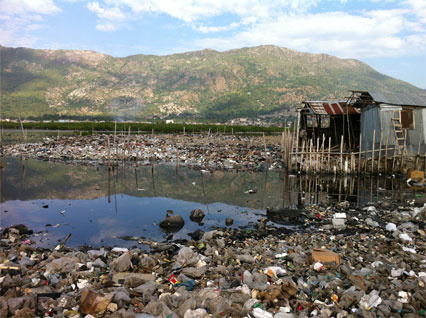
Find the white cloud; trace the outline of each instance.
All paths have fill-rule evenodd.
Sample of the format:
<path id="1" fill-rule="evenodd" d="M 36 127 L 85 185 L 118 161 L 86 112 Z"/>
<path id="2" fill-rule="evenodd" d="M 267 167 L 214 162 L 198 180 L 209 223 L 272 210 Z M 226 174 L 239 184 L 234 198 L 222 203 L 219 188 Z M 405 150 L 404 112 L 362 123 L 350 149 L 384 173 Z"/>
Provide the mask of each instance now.
<path id="1" fill-rule="evenodd" d="M 426 24 L 426 1 L 422 0 L 407 0 L 403 3 L 407 6 L 411 8 L 411 12 L 416 16 L 421 23 Z"/>
<path id="2" fill-rule="evenodd" d="M 194 29 L 199 32 L 204 33 L 211 33 L 228 31 L 236 28 L 240 26 L 240 24 L 235 22 L 234 22 L 229 25 L 225 26 L 212 26 L 198 25 L 194 26 Z"/>
<path id="3" fill-rule="evenodd" d="M 182 21 L 199 33 L 204 34 L 221 32 L 221 36 L 202 38 L 186 45 L 189 49 L 201 49 L 207 47 L 222 50 L 264 44 L 273 44 L 311 52 L 323 52 L 345 57 L 399 56 L 403 54 L 416 54 L 426 51 L 426 0 L 407 0 L 401 1 L 381 0 L 388 3 L 386 9 L 370 9 L 378 7 L 375 0 L 364 1 L 366 9 L 356 12 L 343 12 L 339 11 L 319 12 L 315 10 L 321 2 L 331 5 L 331 0 L 130 0 L 100 0 L 89 3 L 88 8 L 98 16 L 97 30 L 110 31 L 125 26 L 126 21 L 143 18 L 144 14 L 164 14 Z M 210 19 L 226 14 L 236 19 L 225 25 L 213 24 Z M 340 0 L 339 3 L 343 5 L 353 0 Z M 223 32 L 233 31 L 232 35 L 223 36 Z"/>
<path id="4" fill-rule="evenodd" d="M 187 23 L 193 23 L 197 21 L 214 17 L 224 14 L 231 14 L 242 18 L 245 23 L 261 18 L 266 18 L 275 16 L 283 10 L 294 12 L 303 12 L 317 5 L 320 0 L 259 0 L 143 0 L 105 0 L 102 2 L 92 2 L 88 4 L 88 9 L 96 13 L 100 24 L 103 20 L 114 21 L 118 21 L 111 16 L 118 12 L 125 15 L 126 19 L 130 20 L 143 14 L 164 14 Z M 203 26 L 197 28 L 201 33 L 218 32 L 221 30 L 226 30 L 226 27 L 216 26 L 207 27 Z M 235 27 L 228 26 L 228 30 Z"/>
<path id="5" fill-rule="evenodd" d="M 0 0 L 0 40 L 3 45 L 14 46 L 32 46 L 37 40 L 30 32 L 46 27 L 42 22 L 42 15 L 49 15 L 61 12 L 60 8 L 56 6 L 53 0 Z"/>
<path id="6" fill-rule="evenodd" d="M 405 54 L 415 54 L 426 50 L 426 33 L 410 34 L 401 34 L 408 31 L 403 11 L 383 12 L 376 11 L 360 15 L 352 15 L 342 12 L 334 12 L 315 14 L 284 15 L 276 19 L 264 21 L 253 24 L 247 29 L 227 38 L 206 38 L 195 41 L 192 49 L 207 47 L 223 50 L 239 47 L 266 44 L 273 44 L 303 51 L 333 54 L 342 57 L 352 57 L 399 56 Z"/>
<path id="7" fill-rule="evenodd" d="M 96 13 L 98 17 L 98 18 L 107 20 L 112 21 L 123 21 L 127 18 L 125 14 L 123 13 L 119 7 L 113 7 L 105 9 L 105 8 L 100 7 L 99 3 L 97 2 L 92 2 L 88 3 L 87 8 L 91 11 Z"/>
<path id="8" fill-rule="evenodd" d="M 23 15 L 28 13 L 51 14 L 57 13 L 61 11 L 54 3 L 53 0 L 2 0 L 0 3 L 0 12 L 6 15 Z"/>

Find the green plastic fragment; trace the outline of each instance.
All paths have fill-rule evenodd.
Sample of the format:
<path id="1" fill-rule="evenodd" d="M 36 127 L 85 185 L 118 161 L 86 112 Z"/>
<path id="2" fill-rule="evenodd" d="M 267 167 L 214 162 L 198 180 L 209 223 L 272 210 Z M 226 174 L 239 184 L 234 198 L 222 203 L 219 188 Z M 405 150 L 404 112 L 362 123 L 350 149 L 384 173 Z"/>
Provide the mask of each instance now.
<path id="1" fill-rule="evenodd" d="M 264 304 L 257 302 L 259 303 L 255 303 L 252 307 L 253 308 L 259 308 L 263 310 L 265 310 L 264 306 L 262 305 Z"/>

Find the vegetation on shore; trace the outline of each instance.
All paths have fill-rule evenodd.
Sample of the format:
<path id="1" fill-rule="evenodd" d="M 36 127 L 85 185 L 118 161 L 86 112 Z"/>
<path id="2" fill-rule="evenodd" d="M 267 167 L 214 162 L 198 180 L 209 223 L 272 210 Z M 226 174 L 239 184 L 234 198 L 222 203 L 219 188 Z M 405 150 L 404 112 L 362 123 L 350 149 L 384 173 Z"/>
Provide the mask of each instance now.
<path id="1" fill-rule="evenodd" d="M 281 132 L 283 128 L 275 126 L 266 127 L 258 126 L 235 126 L 204 124 L 176 124 L 154 123 L 117 122 L 116 127 L 115 126 L 115 122 L 69 122 L 65 123 L 59 122 L 26 122 L 22 124 L 24 129 L 29 130 L 41 129 L 48 130 L 61 130 L 84 131 L 109 131 L 113 132 L 115 130 L 128 132 L 130 126 L 131 133 L 140 132 L 152 132 L 153 130 L 157 133 L 180 133 L 184 131 L 188 133 L 213 132 L 239 133 L 262 132 L 268 133 Z M 18 122 L 0 122 L 3 129 L 21 129 L 21 124 Z"/>

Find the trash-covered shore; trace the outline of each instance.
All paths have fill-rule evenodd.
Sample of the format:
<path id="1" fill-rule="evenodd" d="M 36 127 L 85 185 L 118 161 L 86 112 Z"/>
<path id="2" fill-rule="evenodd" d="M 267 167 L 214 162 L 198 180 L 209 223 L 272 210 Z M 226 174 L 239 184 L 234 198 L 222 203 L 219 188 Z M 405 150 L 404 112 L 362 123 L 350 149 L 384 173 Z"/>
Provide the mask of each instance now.
<path id="1" fill-rule="evenodd" d="M 345 201 L 323 205 L 305 206 L 303 222 L 312 227 L 305 232 L 296 232 L 277 227 L 271 222 L 260 218 L 254 230 L 223 228 L 213 229 L 209 232 L 195 231 L 189 240 L 156 242 L 136 241 L 134 248 L 108 247 L 71 249 L 63 242 L 53 250 L 37 248 L 31 240 L 32 234 L 25 226 L 14 226 L 4 229 L 0 242 L 1 279 L 0 316 L 27 317 L 39 316 L 74 317 L 277 317 L 417 317 L 426 315 L 426 242 L 425 229 L 426 205 L 412 202 L 402 205 L 396 202 L 385 201 L 359 208 Z M 202 214 L 198 211 L 192 216 L 200 218 Z"/>
<path id="2" fill-rule="evenodd" d="M 27 143 L 3 146 L 3 152 L 4 156 L 21 156 L 45 160 L 89 164 L 115 165 L 130 161 L 142 164 L 148 164 L 154 161 L 159 162 L 174 163 L 178 165 L 213 170 L 236 169 L 256 170 L 263 169 L 267 160 L 269 169 L 281 169 L 282 163 L 279 141 L 280 137 L 272 137 L 212 134 L 208 135 L 197 134 L 175 135 L 166 134 L 162 135 L 124 135 L 63 136 L 56 138 L 45 138 L 43 142 L 37 143 Z"/>

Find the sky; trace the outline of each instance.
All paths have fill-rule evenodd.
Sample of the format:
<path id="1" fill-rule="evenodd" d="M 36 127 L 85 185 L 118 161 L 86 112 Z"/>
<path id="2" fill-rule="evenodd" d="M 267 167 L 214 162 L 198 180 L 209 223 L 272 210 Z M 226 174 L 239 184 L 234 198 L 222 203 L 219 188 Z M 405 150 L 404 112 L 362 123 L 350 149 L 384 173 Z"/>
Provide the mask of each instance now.
<path id="1" fill-rule="evenodd" d="M 118 57 L 139 54 L 165 55 L 209 48 L 221 51 L 238 48 L 270 44 L 310 53 L 324 53 L 343 58 L 353 58 L 361 60 L 380 72 L 426 89 L 426 0 L 221 0 L 97 0 L 93 1 L 71 0 L 0 0 L 0 45 L 12 47 L 27 47 L 39 49 L 67 49 L 92 50 Z"/>

